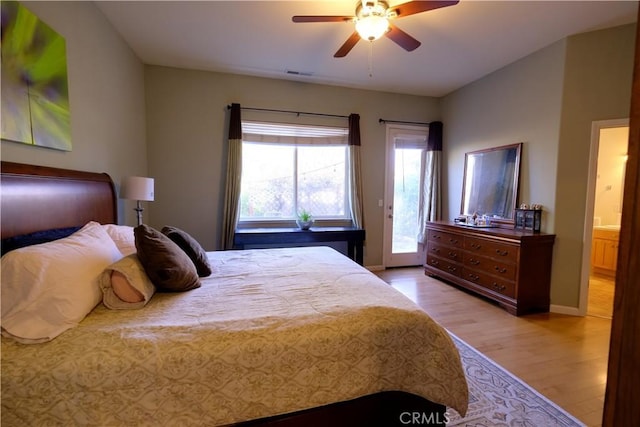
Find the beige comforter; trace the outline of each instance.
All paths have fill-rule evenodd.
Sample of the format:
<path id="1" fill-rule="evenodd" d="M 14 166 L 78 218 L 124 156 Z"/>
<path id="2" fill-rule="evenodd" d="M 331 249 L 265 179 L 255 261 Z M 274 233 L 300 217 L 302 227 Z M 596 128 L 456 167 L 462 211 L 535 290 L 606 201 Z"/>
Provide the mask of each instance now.
<path id="1" fill-rule="evenodd" d="M 457 351 L 447 333 L 408 299 L 363 268 L 328 247 L 217 252 L 209 253 L 214 274 L 203 281 L 203 287 L 182 294 L 156 294 L 142 310 L 114 311 L 100 305 L 78 326 L 48 343 L 22 346 L 2 337 L 2 425 L 88 424 L 97 425 L 217 425 L 304 409 L 387 390 L 403 390 L 466 412 L 468 398 L 466 382 Z"/>

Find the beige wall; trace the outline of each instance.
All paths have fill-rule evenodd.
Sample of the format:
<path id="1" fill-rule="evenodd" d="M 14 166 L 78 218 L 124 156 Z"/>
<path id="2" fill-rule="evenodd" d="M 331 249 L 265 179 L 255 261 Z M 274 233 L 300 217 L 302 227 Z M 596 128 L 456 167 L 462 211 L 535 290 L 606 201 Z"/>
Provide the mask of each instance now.
<path id="1" fill-rule="evenodd" d="M 341 88 L 337 87 L 209 72 L 203 72 L 153 66 L 147 66 L 145 76 L 147 100 L 147 130 L 149 149 L 149 173 L 156 178 L 156 201 L 149 206 L 152 226 L 175 225 L 192 234 L 209 250 L 219 248 L 226 153 L 225 148 L 228 116 L 227 105 L 235 101 L 246 107 L 266 108 L 347 115 L 351 113 L 360 113 L 366 236 L 365 265 L 380 265 L 382 261 L 383 212 L 377 201 L 384 198 L 385 142 L 385 126 L 378 123 L 378 118 L 412 121 L 430 121 L 439 119 L 439 101 L 434 98 Z M 301 122 L 316 120 L 307 116 L 283 115 L 269 116 L 259 113 L 242 112 L 245 118 Z M 346 118 L 337 122 L 346 125 Z"/>
<path id="2" fill-rule="evenodd" d="M 586 197 L 591 121 L 628 117 L 631 83 L 635 26 L 629 25 L 606 30 L 578 35 L 556 43 L 503 68 L 445 97 L 442 103 L 445 128 L 445 214 L 450 218 L 459 213 L 465 151 L 524 141 L 520 187 L 520 202 L 539 203 L 544 206 L 543 231 L 556 234 L 552 272 L 551 304 L 565 307 L 578 307 L 578 302 Z"/>
<path id="3" fill-rule="evenodd" d="M 565 72 L 565 89 L 563 93 L 562 116 L 558 154 L 555 231 L 557 240 L 554 250 L 554 268 L 552 274 L 552 303 L 576 307 L 578 301 L 585 221 L 586 200 L 592 121 L 629 118 L 635 39 L 635 24 L 610 29 L 573 36 L 568 39 Z"/>
<path id="4" fill-rule="evenodd" d="M 451 219 L 460 213 L 464 160 L 465 152 L 491 147 L 523 142 L 520 179 L 520 201 L 541 204 L 545 207 L 543 230 L 549 232 L 553 230 L 557 152 L 563 84 L 565 42 L 561 41 L 526 57 L 471 84 L 443 98 L 444 144 L 446 171 L 443 178 L 445 189 L 445 218 Z"/>
<path id="5" fill-rule="evenodd" d="M 146 150 L 144 90 L 144 67 L 132 51 L 91 2 L 22 2 L 36 15 L 65 38 L 66 42 L 71 117 L 72 151 L 66 152 L 31 146 L 2 140 L 1 155 L 3 160 L 57 167 L 109 173 L 117 184 L 124 175 L 145 174 L 147 166 Z M 132 202 L 120 202 L 120 222 L 134 223 L 133 206 Z"/>

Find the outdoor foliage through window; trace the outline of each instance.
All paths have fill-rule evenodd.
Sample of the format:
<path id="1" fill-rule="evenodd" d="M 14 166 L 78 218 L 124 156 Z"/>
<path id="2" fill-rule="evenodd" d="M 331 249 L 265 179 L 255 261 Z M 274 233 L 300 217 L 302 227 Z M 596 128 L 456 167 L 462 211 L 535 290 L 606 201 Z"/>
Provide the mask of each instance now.
<path id="1" fill-rule="evenodd" d="M 417 251 L 418 208 L 420 201 L 420 178 L 422 170 L 422 149 L 410 148 L 396 148 L 394 155 L 395 159 L 394 174 L 394 195 L 392 253 L 410 253 Z"/>
<path id="2" fill-rule="evenodd" d="M 308 211 L 316 218 L 345 218 L 349 216 L 347 206 L 347 145 L 336 145 L 261 143 L 243 141 L 240 211 L 240 220 L 266 220 L 293 219 L 303 209 Z"/>

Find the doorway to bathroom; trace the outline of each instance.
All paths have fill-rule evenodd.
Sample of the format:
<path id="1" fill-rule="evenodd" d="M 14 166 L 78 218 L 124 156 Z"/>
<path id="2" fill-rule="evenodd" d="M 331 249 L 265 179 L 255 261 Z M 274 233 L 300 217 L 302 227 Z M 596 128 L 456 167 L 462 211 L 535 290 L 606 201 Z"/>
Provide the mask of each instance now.
<path id="1" fill-rule="evenodd" d="M 592 131 L 584 242 L 582 278 L 579 310 L 580 314 L 608 318 L 612 317 L 620 224 L 629 133 L 628 119 L 596 121 L 592 125 Z"/>

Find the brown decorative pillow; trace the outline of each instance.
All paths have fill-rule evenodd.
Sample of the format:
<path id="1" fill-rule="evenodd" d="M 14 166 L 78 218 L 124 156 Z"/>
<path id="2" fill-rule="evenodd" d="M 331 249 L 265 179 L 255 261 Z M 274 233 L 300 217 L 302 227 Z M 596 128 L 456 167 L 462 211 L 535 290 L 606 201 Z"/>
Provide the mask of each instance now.
<path id="1" fill-rule="evenodd" d="M 152 283 L 160 290 L 178 292 L 190 290 L 201 286 L 199 278 L 194 264 L 181 248 L 166 236 L 153 228 L 143 224 L 134 228 L 135 243 L 138 257 Z"/>
<path id="2" fill-rule="evenodd" d="M 193 262 L 196 268 L 199 277 L 208 277 L 212 272 L 206 252 L 198 242 L 190 235 L 184 231 L 178 228 L 169 226 L 162 227 L 162 233 L 164 234 L 181 248 Z"/>

